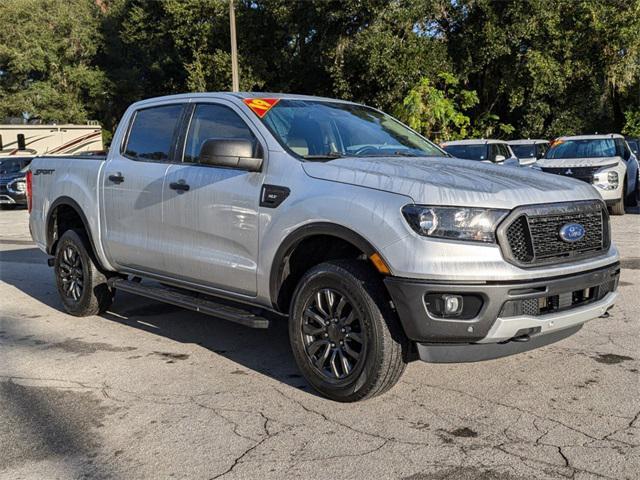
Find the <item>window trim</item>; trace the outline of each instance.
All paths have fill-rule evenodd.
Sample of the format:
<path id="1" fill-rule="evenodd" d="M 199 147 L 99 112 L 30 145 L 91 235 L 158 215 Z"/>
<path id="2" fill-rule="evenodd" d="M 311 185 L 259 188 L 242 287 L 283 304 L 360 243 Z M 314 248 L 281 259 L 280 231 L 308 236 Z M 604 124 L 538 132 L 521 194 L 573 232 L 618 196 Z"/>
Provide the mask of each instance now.
<path id="1" fill-rule="evenodd" d="M 263 171 L 266 159 L 266 149 L 258 133 L 252 124 L 245 119 L 240 112 L 231 106 L 218 101 L 197 101 L 189 104 L 189 108 L 185 109 L 185 113 L 182 124 L 182 134 L 177 138 L 176 153 L 176 163 L 183 165 L 214 168 L 230 168 L 205 164 L 198 162 L 185 162 L 186 143 L 189 133 L 190 128 L 198 106 L 214 105 L 220 107 L 228 109 L 240 119 L 251 133 L 255 139 L 258 149 L 263 154 Z"/>
<path id="2" fill-rule="evenodd" d="M 150 163 L 171 164 L 176 163 L 176 142 L 179 137 L 179 132 L 183 123 L 185 111 L 189 104 L 184 102 L 173 102 L 171 103 L 165 103 L 147 106 L 135 110 L 132 114 L 127 127 L 120 150 L 120 155 L 132 161 Z M 167 159 L 163 160 L 158 160 L 132 157 L 126 153 L 127 146 L 129 142 L 132 128 L 139 112 L 156 108 L 169 107 L 172 106 L 180 106 L 181 110 L 178 116 L 169 148 L 169 155 Z"/>

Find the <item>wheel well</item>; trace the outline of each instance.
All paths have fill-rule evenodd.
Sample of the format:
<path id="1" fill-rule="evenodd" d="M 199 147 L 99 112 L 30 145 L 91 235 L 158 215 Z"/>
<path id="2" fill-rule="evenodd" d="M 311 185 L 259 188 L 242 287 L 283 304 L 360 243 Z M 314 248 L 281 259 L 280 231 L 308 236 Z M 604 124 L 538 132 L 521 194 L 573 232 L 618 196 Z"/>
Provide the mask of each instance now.
<path id="1" fill-rule="evenodd" d="M 50 254 L 54 254 L 57 243 L 62 235 L 68 230 L 71 229 L 84 231 L 88 235 L 87 227 L 81 215 L 73 206 L 66 204 L 62 204 L 55 207 L 50 215 L 47 230 L 47 240 L 48 250 Z"/>
<path id="2" fill-rule="evenodd" d="M 280 312 L 288 312 L 290 303 L 296 286 L 304 273 L 314 266 L 327 261 L 341 259 L 367 259 L 367 254 L 351 242 L 335 236 L 324 235 L 315 235 L 302 239 L 290 248 L 284 257 L 280 267 L 277 285 L 276 306 Z"/>

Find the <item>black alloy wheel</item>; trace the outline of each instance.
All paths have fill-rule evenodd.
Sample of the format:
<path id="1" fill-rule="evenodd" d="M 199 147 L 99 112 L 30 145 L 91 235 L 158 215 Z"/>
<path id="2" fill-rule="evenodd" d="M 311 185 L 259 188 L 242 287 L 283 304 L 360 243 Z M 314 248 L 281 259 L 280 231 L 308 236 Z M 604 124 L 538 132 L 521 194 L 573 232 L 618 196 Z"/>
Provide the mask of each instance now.
<path id="1" fill-rule="evenodd" d="M 304 310 L 304 323 L 302 323 L 302 331 L 306 353 L 312 365 L 325 377 L 330 380 L 341 380 L 346 378 L 360 366 L 366 354 L 367 338 L 363 331 L 363 326 L 360 313 L 355 309 L 352 303 L 344 293 L 331 288 L 323 288 L 310 298 Z"/>

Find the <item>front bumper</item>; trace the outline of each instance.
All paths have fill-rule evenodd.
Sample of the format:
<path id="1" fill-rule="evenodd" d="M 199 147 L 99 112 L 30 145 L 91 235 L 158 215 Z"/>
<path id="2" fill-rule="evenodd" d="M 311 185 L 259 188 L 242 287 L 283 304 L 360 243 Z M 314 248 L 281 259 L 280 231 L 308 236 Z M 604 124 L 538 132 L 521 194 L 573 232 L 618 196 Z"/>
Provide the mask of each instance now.
<path id="1" fill-rule="evenodd" d="M 11 188 L 10 189 L 10 184 L 6 184 L 2 183 L 4 184 L 0 184 L 0 204 L 19 205 L 26 205 L 27 203 L 26 192 L 19 192 Z"/>
<path id="2" fill-rule="evenodd" d="M 407 336 L 413 341 L 424 344 L 480 344 L 504 342 L 516 338 L 540 336 L 582 325 L 586 321 L 602 315 L 612 306 L 615 300 L 620 270 L 619 262 L 615 262 L 603 268 L 556 278 L 542 278 L 526 281 L 462 283 L 441 281 L 435 282 L 388 277 L 385 282 Z M 477 313 L 467 319 L 441 318 L 429 310 L 427 296 L 445 294 L 461 295 L 465 299 L 475 299 L 476 305 L 480 301 Z"/>

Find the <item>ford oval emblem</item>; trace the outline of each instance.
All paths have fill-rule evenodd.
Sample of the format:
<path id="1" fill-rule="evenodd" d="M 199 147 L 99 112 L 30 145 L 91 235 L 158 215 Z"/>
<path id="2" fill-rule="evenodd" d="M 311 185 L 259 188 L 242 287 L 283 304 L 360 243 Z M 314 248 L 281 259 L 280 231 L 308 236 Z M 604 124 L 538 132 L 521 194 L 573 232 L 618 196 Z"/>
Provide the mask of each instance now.
<path id="1" fill-rule="evenodd" d="M 584 238 L 586 232 L 584 227 L 580 224 L 576 223 L 569 223 L 562 226 L 559 231 L 559 236 L 563 241 L 571 243 L 576 242 Z"/>

